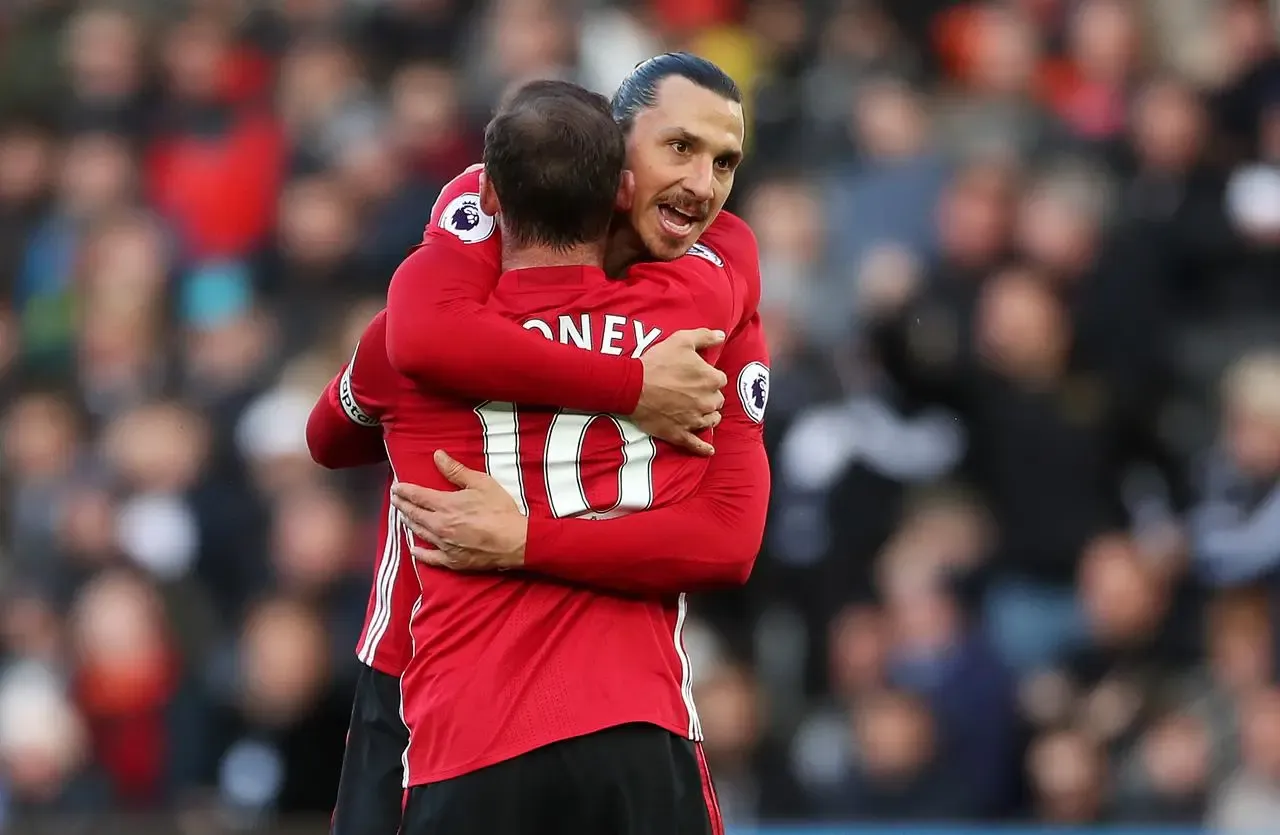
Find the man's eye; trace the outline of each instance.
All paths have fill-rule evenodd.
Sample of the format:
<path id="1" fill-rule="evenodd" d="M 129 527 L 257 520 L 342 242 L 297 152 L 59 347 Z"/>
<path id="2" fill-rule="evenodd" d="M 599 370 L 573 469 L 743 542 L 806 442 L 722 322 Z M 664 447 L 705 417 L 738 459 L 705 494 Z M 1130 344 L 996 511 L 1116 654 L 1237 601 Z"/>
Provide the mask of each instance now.
<path id="1" fill-rule="evenodd" d="M 685 154 L 689 152 L 690 148 L 689 144 L 687 142 L 680 140 L 676 140 L 670 143 L 670 147 L 679 154 Z"/>
<path id="2" fill-rule="evenodd" d="M 715 162 L 717 168 L 722 171 L 731 171 L 733 166 L 731 160 L 727 158 L 718 158 Z"/>

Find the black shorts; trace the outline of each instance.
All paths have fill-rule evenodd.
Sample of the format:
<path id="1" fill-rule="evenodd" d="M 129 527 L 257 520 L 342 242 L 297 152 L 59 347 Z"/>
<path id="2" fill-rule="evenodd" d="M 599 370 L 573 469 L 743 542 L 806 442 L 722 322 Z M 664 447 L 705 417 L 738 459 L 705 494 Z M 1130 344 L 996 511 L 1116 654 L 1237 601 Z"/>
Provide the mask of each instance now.
<path id="1" fill-rule="evenodd" d="M 723 826 L 700 745 L 652 725 L 629 724 L 545 746 L 515 758 L 452 779 L 411 788 L 404 813 L 402 835 L 685 835 L 723 835 Z"/>
<path id="2" fill-rule="evenodd" d="M 400 716 L 400 678 L 362 665 L 358 678 L 336 802 L 331 823 L 331 835 L 397 835 L 400 825 L 404 801 L 402 758 L 410 735 Z"/>

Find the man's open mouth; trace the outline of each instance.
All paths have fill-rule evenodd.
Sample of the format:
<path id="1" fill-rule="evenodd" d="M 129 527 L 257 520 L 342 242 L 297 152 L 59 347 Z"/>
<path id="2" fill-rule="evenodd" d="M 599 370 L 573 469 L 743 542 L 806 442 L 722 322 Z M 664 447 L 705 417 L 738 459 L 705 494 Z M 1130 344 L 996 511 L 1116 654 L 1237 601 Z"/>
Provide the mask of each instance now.
<path id="1" fill-rule="evenodd" d="M 658 209 L 659 218 L 664 231 L 673 237 L 683 237 L 693 231 L 700 218 L 697 214 L 677 208 L 669 204 L 659 204 Z"/>

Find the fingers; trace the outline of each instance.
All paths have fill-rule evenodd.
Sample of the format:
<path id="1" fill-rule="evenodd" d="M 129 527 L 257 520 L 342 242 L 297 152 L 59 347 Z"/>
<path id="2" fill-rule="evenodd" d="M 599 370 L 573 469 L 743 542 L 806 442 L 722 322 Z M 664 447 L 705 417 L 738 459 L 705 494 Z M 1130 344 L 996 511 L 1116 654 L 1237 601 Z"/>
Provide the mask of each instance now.
<path id="1" fill-rule="evenodd" d="M 482 554 L 463 548 L 431 549 L 420 546 L 415 546 L 410 549 L 411 554 L 415 560 L 429 566 L 446 569 L 457 572 L 469 572 L 499 570 L 504 570 L 487 563 Z"/>
<path id="2" fill-rule="evenodd" d="M 393 503 L 400 502 L 397 507 L 403 510 L 402 506 L 409 508 L 421 508 L 429 510 L 437 510 L 444 506 L 448 501 L 450 493 L 427 488 L 418 485 L 398 482 L 392 486 L 392 497 Z"/>
<path id="3" fill-rule="evenodd" d="M 690 358 L 697 363 L 695 373 L 698 378 L 698 383 L 718 393 L 728 385 L 728 377 L 723 371 L 707 362 L 703 357 Z"/>
<path id="4" fill-rule="evenodd" d="M 696 350 L 701 350 L 719 345 L 724 342 L 726 337 L 724 331 L 702 328 L 682 332 L 688 335 L 690 345 Z"/>
<path id="5" fill-rule="evenodd" d="M 445 568 L 457 568 L 457 562 L 446 550 L 435 548 L 429 548 L 419 545 L 413 545 L 410 550 L 413 559 L 428 565 Z"/>
<path id="6" fill-rule="evenodd" d="M 437 513 L 426 508 L 406 503 L 403 499 L 393 496 L 392 503 L 406 526 L 413 535 L 423 539 L 429 539 L 436 535 L 434 531 Z"/>
<path id="7" fill-rule="evenodd" d="M 721 423 L 722 419 L 722 413 L 717 410 L 704 413 L 696 416 L 689 419 L 686 425 L 680 427 L 680 431 L 697 432 L 713 429 Z"/>
<path id="8" fill-rule="evenodd" d="M 452 543 L 446 538 L 444 534 L 438 532 L 430 527 L 422 526 L 420 531 L 413 531 L 413 538 L 419 540 L 429 543 L 441 552 L 447 553 L 453 550 Z"/>
<path id="9" fill-rule="evenodd" d="M 698 362 L 702 364 L 696 371 L 698 385 L 704 386 L 706 390 L 713 391 L 719 394 L 721 390 L 728 385 L 728 377 L 724 372 L 708 363 L 702 358 L 698 357 Z"/>
<path id="10" fill-rule="evenodd" d="M 403 516 L 403 523 L 411 537 L 416 540 L 429 541 L 437 537 L 437 534 L 430 528 L 425 520 L 414 519 Z"/>
<path id="11" fill-rule="evenodd" d="M 445 552 L 435 549 L 430 549 L 420 546 L 413 546 L 410 550 L 414 559 L 425 564 L 434 566 L 447 568 L 450 567 L 449 560 Z"/>
<path id="12" fill-rule="evenodd" d="M 446 452 L 442 450 L 436 450 L 433 456 L 433 460 L 441 474 L 453 484 L 461 488 L 465 488 L 477 485 L 483 474 L 466 467 L 454 459 Z"/>
<path id="13" fill-rule="evenodd" d="M 700 397 L 696 399 L 696 411 L 700 419 L 704 419 L 712 414 L 723 410 L 725 403 L 725 399 L 722 392 L 717 391 Z M 682 428 L 697 430 L 709 427 L 694 420 Z M 687 419 L 685 415 L 680 417 Z"/>
<path id="14" fill-rule="evenodd" d="M 708 457 L 714 455 L 714 447 L 691 432 L 686 432 L 673 440 L 672 442 L 699 456 Z"/>

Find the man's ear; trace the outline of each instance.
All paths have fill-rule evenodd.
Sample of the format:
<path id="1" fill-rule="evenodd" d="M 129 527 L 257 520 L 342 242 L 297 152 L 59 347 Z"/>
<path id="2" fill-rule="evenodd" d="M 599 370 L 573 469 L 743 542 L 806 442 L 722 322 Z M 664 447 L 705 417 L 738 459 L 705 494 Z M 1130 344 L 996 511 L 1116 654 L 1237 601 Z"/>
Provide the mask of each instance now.
<path id="1" fill-rule="evenodd" d="M 621 176 L 616 201 L 616 209 L 620 212 L 629 212 L 633 206 L 635 193 L 635 180 L 633 172 L 628 169 L 624 169 Z"/>
<path id="2" fill-rule="evenodd" d="M 480 199 L 479 207 L 486 214 L 496 217 L 500 212 L 500 205 L 497 194 L 488 178 L 486 173 L 482 171 L 479 177 Z"/>

